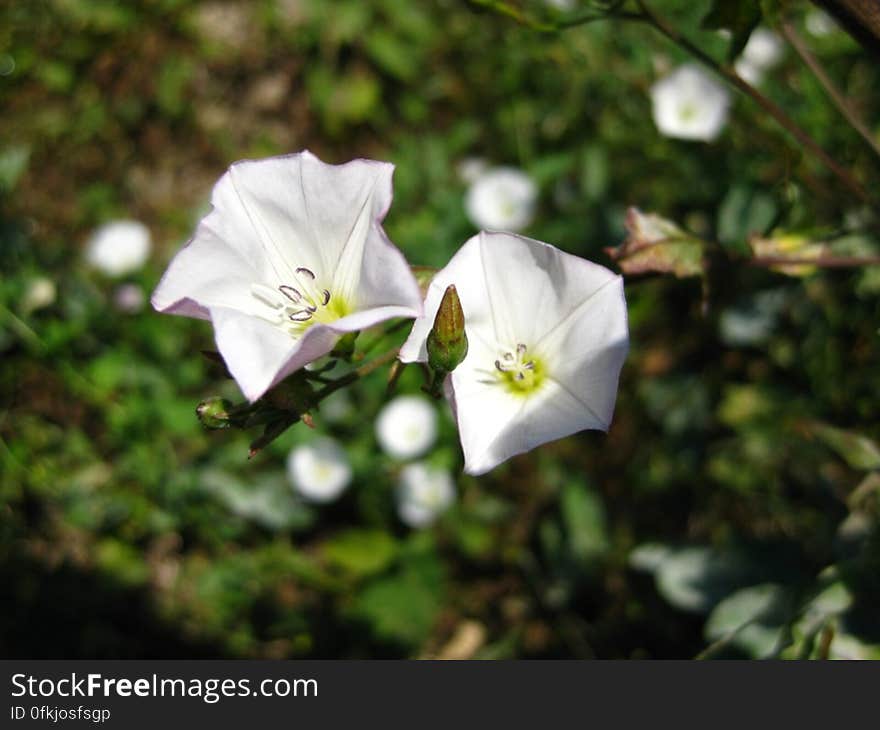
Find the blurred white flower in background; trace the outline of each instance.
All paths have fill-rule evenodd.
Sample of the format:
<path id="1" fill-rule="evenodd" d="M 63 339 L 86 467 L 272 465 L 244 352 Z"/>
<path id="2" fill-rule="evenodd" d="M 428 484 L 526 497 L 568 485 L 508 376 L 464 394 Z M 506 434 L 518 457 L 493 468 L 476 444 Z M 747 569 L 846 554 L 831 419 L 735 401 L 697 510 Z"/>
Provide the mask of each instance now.
<path id="1" fill-rule="evenodd" d="M 544 0 L 546 5 L 550 6 L 560 11 L 569 11 L 575 8 L 577 4 L 577 0 Z"/>
<path id="2" fill-rule="evenodd" d="M 474 183 L 488 168 L 488 163 L 484 158 L 478 157 L 468 157 L 461 160 L 456 166 L 456 173 L 461 182 L 468 184 Z"/>
<path id="3" fill-rule="evenodd" d="M 95 230 L 87 243 L 86 250 L 86 259 L 88 263 L 106 275 L 112 277 L 120 277 L 138 270 L 146 263 L 152 247 L 150 232 L 144 224 L 133 220 L 118 220 L 106 223 Z"/>
<path id="4" fill-rule="evenodd" d="M 136 284 L 128 283 L 120 286 L 115 290 L 113 300 L 115 305 L 118 310 L 128 314 L 134 314 L 138 313 L 143 309 L 146 300 L 144 292 L 142 288 Z"/>
<path id="5" fill-rule="evenodd" d="M 467 192 L 465 200 L 466 213 L 475 227 L 482 229 L 501 230 L 515 232 L 526 228 L 534 218 L 538 192 L 537 184 L 524 172 L 516 168 L 503 166 L 489 169 L 477 177 Z"/>
<path id="6" fill-rule="evenodd" d="M 658 129 L 664 136 L 690 140 L 711 141 L 718 137 L 727 122 L 730 94 L 728 89 L 696 64 L 683 64 L 653 85 L 650 92 L 653 106 L 653 118 Z"/>
<path id="7" fill-rule="evenodd" d="M 815 37 L 824 37 L 836 31 L 839 27 L 836 21 L 827 13 L 820 9 L 812 9 L 807 14 L 805 20 L 805 26 L 807 31 Z"/>
<path id="8" fill-rule="evenodd" d="M 421 461 L 405 466 L 401 471 L 396 495 L 399 518 L 410 527 L 419 528 L 429 525 L 451 506 L 455 498 L 455 483 L 448 470 L 431 466 Z"/>
<path id="9" fill-rule="evenodd" d="M 435 443 L 437 432 L 436 411 L 433 405 L 425 398 L 418 396 L 399 396 L 386 405 L 379 414 L 376 423 L 376 435 L 383 450 L 392 457 L 403 460 L 409 459 L 422 455 Z"/>
<path id="10" fill-rule="evenodd" d="M 352 478 L 352 470 L 346 454 L 335 440 L 324 438 L 294 448 L 289 454 L 287 460 L 287 469 L 290 480 L 296 492 L 309 501 L 319 503 L 331 502 L 340 496 L 350 483 Z"/>
<path id="11" fill-rule="evenodd" d="M 760 83 L 765 73 L 774 67 L 781 60 L 784 50 L 784 44 L 778 35 L 766 28 L 758 28 L 752 32 L 740 56 L 735 63 L 735 69 L 738 74 L 747 81 L 752 84 Z"/>
<path id="12" fill-rule="evenodd" d="M 55 302 L 57 295 L 56 285 L 52 280 L 46 277 L 37 277 L 30 282 L 24 294 L 22 302 L 22 311 L 27 314 L 49 306 Z"/>

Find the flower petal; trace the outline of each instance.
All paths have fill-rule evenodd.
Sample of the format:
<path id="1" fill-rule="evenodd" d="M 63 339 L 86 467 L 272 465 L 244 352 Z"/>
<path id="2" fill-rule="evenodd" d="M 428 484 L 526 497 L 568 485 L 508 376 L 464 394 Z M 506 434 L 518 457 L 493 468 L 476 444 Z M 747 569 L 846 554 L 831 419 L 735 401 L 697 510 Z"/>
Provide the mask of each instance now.
<path id="1" fill-rule="evenodd" d="M 248 311 L 252 305 L 251 284 L 260 278 L 253 264 L 254 260 L 248 258 L 227 243 L 212 227 L 212 215 L 199 225 L 193 238 L 173 259 L 152 296 L 152 304 L 157 311 L 205 319 L 211 318 L 208 311 L 212 306 L 220 306 Z"/>
<path id="2" fill-rule="evenodd" d="M 458 397 L 458 421 L 465 457 L 465 472 L 474 475 L 483 474 L 512 457 L 529 451 L 538 446 L 587 429 L 607 430 L 607 425 L 594 416 L 580 398 L 556 381 L 548 380 L 534 396 L 524 398 L 512 395 L 499 387 L 489 387 L 478 397 L 473 393 L 463 398 Z"/>
<path id="3" fill-rule="evenodd" d="M 270 388 L 296 370 L 330 352 L 338 339 L 338 333 L 318 323 L 307 329 L 300 339 L 294 340 L 282 330 L 259 318 L 226 307 L 212 307 L 209 311 L 214 327 L 217 346 L 229 370 L 245 396 L 253 403 Z"/>
<path id="4" fill-rule="evenodd" d="M 423 311 L 423 304 L 420 290 L 409 264 L 399 249 L 395 247 L 378 224 L 374 221 L 360 254 L 361 266 L 357 281 L 353 278 L 343 281 L 341 265 L 337 273 L 337 287 L 356 308 L 377 311 L 382 308 L 395 310 L 386 317 L 420 317 Z M 348 293 L 353 286 L 357 287 L 356 293 Z M 345 258 L 350 255 L 346 248 Z M 351 260 L 356 260 L 353 252 Z"/>
<path id="5" fill-rule="evenodd" d="M 619 374 L 628 351 L 628 324 L 622 277 L 614 276 L 604 287 L 587 298 L 535 345 L 535 353 L 548 362 L 553 362 L 552 378 L 577 398 L 595 418 L 599 425 L 587 425 L 580 428 L 598 428 L 606 431 L 610 425 L 616 399 Z"/>
<path id="6" fill-rule="evenodd" d="M 470 342 L 485 331 L 491 332 L 493 324 L 490 302 L 485 293 L 485 283 L 480 244 L 480 233 L 469 239 L 459 250 L 444 268 L 435 275 L 431 282 L 425 299 L 423 315 L 416 320 L 409 336 L 401 349 L 399 359 L 404 362 L 427 362 L 426 339 L 431 330 L 444 293 L 449 285 L 455 284 L 465 317 L 466 332 Z"/>
<path id="7" fill-rule="evenodd" d="M 344 251 L 347 259 L 356 259 L 355 272 L 359 269 L 362 249 L 372 221 L 383 218 L 391 200 L 392 164 L 367 160 L 357 160 L 341 165 L 328 165 L 307 151 L 298 154 L 234 163 L 216 186 L 213 201 L 216 207 L 222 207 L 236 223 L 249 229 L 249 237 L 259 240 L 264 258 L 271 262 L 276 284 L 291 280 L 297 267 L 307 267 L 325 281 L 331 282 Z"/>
<path id="8" fill-rule="evenodd" d="M 546 243 L 514 234 L 484 232 L 480 234 L 482 264 L 485 277 L 485 289 L 489 296 L 495 329 L 500 344 L 510 347 L 522 342 L 530 347 L 547 331 L 565 318 L 587 298 L 617 277 L 608 269 L 562 251 Z"/>

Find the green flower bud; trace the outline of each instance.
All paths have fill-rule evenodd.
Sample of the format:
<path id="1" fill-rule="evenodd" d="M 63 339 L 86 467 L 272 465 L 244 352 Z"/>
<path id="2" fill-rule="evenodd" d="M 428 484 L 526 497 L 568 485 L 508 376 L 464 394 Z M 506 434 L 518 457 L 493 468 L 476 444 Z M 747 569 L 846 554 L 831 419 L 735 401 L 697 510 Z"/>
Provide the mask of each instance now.
<path id="1" fill-rule="evenodd" d="M 453 371 L 466 357 L 468 350 L 468 342 L 465 330 L 465 322 L 462 307 L 454 285 L 450 285 L 445 291 L 426 344 L 430 367 L 435 373 L 444 375 Z"/>
<path id="2" fill-rule="evenodd" d="M 219 397 L 211 397 L 199 403 L 196 409 L 196 414 L 203 426 L 210 429 L 223 429 L 230 427 L 230 412 L 233 407 L 232 403 L 226 399 Z"/>

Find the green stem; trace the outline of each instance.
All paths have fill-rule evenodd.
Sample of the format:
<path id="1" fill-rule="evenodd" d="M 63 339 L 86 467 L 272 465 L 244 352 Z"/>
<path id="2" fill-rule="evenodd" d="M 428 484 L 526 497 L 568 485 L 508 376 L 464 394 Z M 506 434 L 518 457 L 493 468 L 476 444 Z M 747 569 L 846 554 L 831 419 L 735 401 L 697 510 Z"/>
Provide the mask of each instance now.
<path id="1" fill-rule="evenodd" d="M 318 403 L 328 396 L 340 389 L 347 386 L 368 375 L 380 367 L 396 359 L 399 353 L 399 348 L 394 348 L 376 358 L 334 381 L 330 382 L 315 394 Z"/>
<path id="2" fill-rule="evenodd" d="M 786 38 L 804 63 L 810 70 L 821 84 L 839 112 L 870 147 L 874 153 L 880 156 L 880 146 L 856 111 L 836 86 L 817 58 L 812 53 L 792 25 L 787 21 L 782 23 L 781 29 Z"/>
<path id="3" fill-rule="evenodd" d="M 765 267 L 792 265 L 809 265 L 824 268 L 855 268 L 863 266 L 880 265 L 880 256 L 824 256 L 816 258 L 775 256 L 774 257 L 762 256 L 748 259 L 747 263 L 752 266 Z"/>
<path id="4" fill-rule="evenodd" d="M 548 33 L 552 33 L 558 31 L 558 26 L 554 23 L 541 22 L 531 17 L 518 8 L 502 0 L 469 0 L 472 4 L 497 13 L 510 18 L 519 24 L 539 32 Z"/>

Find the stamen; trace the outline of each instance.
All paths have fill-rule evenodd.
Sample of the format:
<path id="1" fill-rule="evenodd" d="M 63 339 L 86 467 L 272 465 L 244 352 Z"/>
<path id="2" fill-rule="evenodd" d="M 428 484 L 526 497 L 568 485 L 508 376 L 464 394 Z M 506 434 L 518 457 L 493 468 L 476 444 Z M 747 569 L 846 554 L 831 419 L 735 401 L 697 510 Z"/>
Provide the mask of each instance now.
<path id="1" fill-rule="evenodd" d="M 501 364 L 500 360 L 496 360 L 495 362 L 495 366 L 498 371 L 503 372 L 507 372 L 508 368 L 507 368 Z"/>
<path id="2" fill-rule="evenodd" d="M 524 380 L 525 376 L 521 371 L 518 371 L 514 376 L 514 378 L 518 381 L 520 381 Z"/>
<path id="3" fill-rule="evenodd" d="M 517 344 L 517 346 L 516 351 L 518 356 L 522 356 L 526 352 L 527 348 L 526 345 L 519 343 L 521 344 Z"/>
<path id="4" fill-rule="evenodd" d="M 296 274 L 304 274 L 310 278 L 311 280 L 315 280 L 315 274 L 309 269 L 304 267 L 300 267 L 296 269 Z"/>
<path id="5" fill-rule="evenodd" d="M 302 300 L 303 296 L 297 289 L 291 286 L 287 285 L 282 285 L 278 287 L 278 288 L 281 293 L 291 301 L 294 303 L 298 303 Z"/>
<path id="6" fill-rule="evenodd" d="M 322 305 L 325 306 L 329 303 L 331 296 L 330 292 L 326 289 L 325 288 L 322 292 Z"/>
<path id="7" fill-rule="evenodd" d="M 513 353 L 507 352 L 503 354 L 503 358 L 508 361 L 512 361 L 514 358 L 512 354 Z"/>
<path id="8" fill-rule="evenodd" d="M 534 370 L 535 366 L 533 361 L 529 361 L 522 366 L 524 370 Z"/>
<path id="9" fill-rule="evenodd" d="M 306 322 L 312 318 L 312 313 L 303 309 L 289 315 L 289 319 L 295 322 Z"/>

